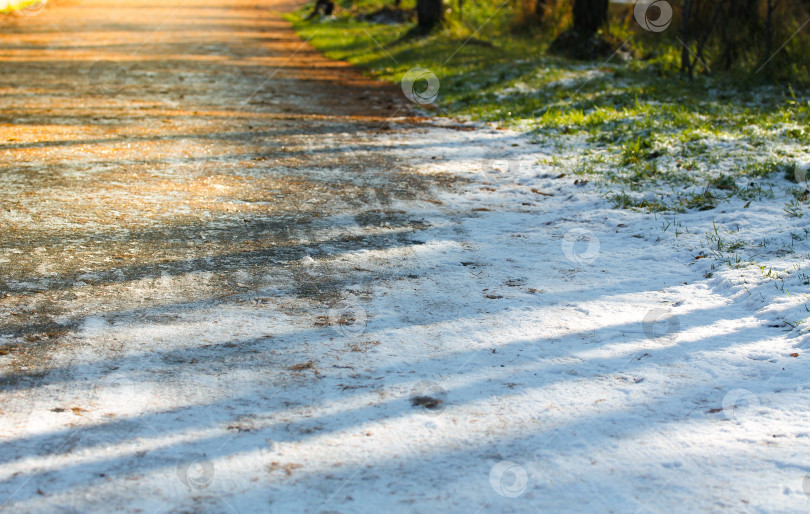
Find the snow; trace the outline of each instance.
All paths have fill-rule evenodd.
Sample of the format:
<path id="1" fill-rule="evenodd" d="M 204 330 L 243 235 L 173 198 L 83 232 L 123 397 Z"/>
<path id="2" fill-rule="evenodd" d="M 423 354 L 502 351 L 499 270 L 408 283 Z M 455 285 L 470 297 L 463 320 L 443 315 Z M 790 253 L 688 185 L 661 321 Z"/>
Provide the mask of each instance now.
<path id="1" fill-rule="evenodd" d="M 531 143 L 521 134 L 482 125 L 470 133 L 436 123 L 431 129 L 399 128 L 372 141 L 422 174 L 461 177 L 471 182 L 436 191 L 437 201 L 398 201 L 391 207 L 422 226 L 360 226 L 351 215 L 323 219 L 315 235 L 390 233 L 391 245 L 311 254 L 287 265 L 245 271 L 234 279 L 251 287 L 243 297 L 187 304 L 162 296 L 179 285 L 203 287 L 211 275 L 198 272 L 132 282 L 132 294 L 153 297 L 151 307 L 90 318 L 71 336 L 79 351 L 55 351 L 62 365 L 36 388 L 22 383 L 2 407 L 0 485 L 4 508 L 16 512 L 123 510 L 135 512 L 233 511 L 326 512 L 388 511 L 447 512 L 699 511 L 794 512 L 810 509 L 810 379 L 805 364 L 808 335 L 783 323 L 806 318 L 807 294 L 796 276 L 805 265 L 806 241 L 793 242 L 794 253 L 775 252 L 795 232 L 810 226 L 806 218 L 786 218 L 782 198 L 722 203 L 714 210 L 667 217 L 610 208 L 595 185 L 574 185 L 575 178 L 538 162 L 560 150 Z M 745 241 L 770 240 L 772 251 L 760 250 L 759 262 L 783 275 L 782 282 L 765 277 L 759 268 L 719 266 L 707 239 L 716 225 Z M 290 294 L 301 277 L 310 277 L 317 287 L 333 286 L 323 298 Z M 410 233 L 409 245 L 392 243 L 402 230 Z"/>

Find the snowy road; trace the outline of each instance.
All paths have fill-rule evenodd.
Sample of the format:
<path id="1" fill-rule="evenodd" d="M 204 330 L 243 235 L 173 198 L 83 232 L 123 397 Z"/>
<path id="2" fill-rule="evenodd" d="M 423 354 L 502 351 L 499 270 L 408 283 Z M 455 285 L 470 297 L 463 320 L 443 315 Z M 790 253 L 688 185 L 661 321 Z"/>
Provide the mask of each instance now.
<path id="1" fill-rule="evenodd" d="M 806 366 L 807 337 L 783 327 L 805 311 L 806 293 L 779 291 L 770 278 L 749 269 L 713 268 L 707 241 L 716 223 L 738 227 L 734 237 L 777 241 L 810 226 L 804 218 L 786 220 L 778 201 L 683 214 L 676 220 L 609 208 L 598 189 L 539 162 L 560 150 L 489 126 L 402 117 L 408 105 L 395 89 L 368 81 L 344 66 L 324 60 L 300 42 L 272 9 L 288 9 L 283 3 L 210 0 L 168 9 L 143 0 L 120 4 L 78 0 L 57 2 L 35 16 L 8 21 L 0 40 L 6 59 L 2 102 L 0 286 L 1 402 L 0 505 L 9 512 L 93 511 L 170 512 L 483 512 L 676 511 L 793 512 L 810 510 L 810 381 Z M 774 254 L 774 266 L 805 265 L 807 244 L 798 241 L 795 255 Z M 107 34 L 108 46 L 89 44 L 100 33 Z"/>

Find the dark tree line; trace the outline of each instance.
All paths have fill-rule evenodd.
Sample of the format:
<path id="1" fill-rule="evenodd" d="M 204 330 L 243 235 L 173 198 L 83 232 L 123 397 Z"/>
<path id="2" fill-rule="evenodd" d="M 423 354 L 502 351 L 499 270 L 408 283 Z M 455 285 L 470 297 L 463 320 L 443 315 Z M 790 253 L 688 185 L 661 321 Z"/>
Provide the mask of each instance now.
<path id="1" fill-rule="evenodd" d="M 596 33 L 600 27 L 607 23 L 609 2 L 608 0 L 575 0 L 572 8 L 573 14 L 573 30 L 582 37 L 589 37 Z"/>
<path id="2" fill-rule="evenodd" d="M 585 36 L 593 35 L 603 25 L 607 22 L 609 0 L 573 0 L 574 30 Z M 418 25 L 423 32 L 429 32 L 442 23 L 444 9 L 443 0 L 417 0 L 417 13 Z M 536 11 L 540 13 L 545 6 L 547 0 L 536 0 Z"/>
<path id="3" fill-rule="evenodd" d="M 660 35 L 673 46 L 681 49 L 681 69 L 691 77 L 697 71 L 711 71 L 712 66 L 727 71 L 742 63 L 750 69 L 777 64 L 771 62 L 778 53 L 780 58 L 796 60 L 796 56 L 787 56 L 788 51 L 777 52 L 781 47 L 810 15 L 810 0 L 669 0 L 675 18 L 667 34 Z M 554 42 L 559 47 L 593 44 L 594 37 L 609 21 L 609 0 L 569 0 L 568 4 L 573 19 L 571 28 Z M 417 32 L 428 33 L 442 24 L 445 7 L 443 0 L 417 0 Z M 532 2 L 537 20 L 542 22 L 542 15 L 554 0 L 526 0 Z"/>
<path id="4" fill-rule="evenodd" d="M 699 69 L 710 71 L 712 66 L 722 70 L 729 70 L 742 63 L 749 63 L 751 69 L 758 71 L 769 65 L 776 67 L 779 62 L 785 62 L 795 58 L 782 46 L 790 41 L 808 18 L 809 0 L 681 0 L 672 3 L 680 8 L 680 19 L 679 37 L 683 43 L 681 58 L 681 69 L 691 76 Z"/>
<path id="5" fill-rule="evenodd" d="M 443 19 L 444 9 L 443 0 L 417 0 L 417 25 L 421 32 L 429 32 L 441 24 Z"/>

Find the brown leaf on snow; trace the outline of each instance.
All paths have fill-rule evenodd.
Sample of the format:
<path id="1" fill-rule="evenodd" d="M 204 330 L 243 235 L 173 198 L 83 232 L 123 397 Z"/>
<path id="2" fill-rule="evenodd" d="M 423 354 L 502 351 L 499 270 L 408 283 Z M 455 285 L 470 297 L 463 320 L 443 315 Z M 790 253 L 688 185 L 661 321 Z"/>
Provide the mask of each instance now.
<path id="1" fill-rule="evenodd" d="M 315 362 L 313 361 L 306 361 L 308 362 L 301 363 L 294 365 L 289 368 L 290 370 L 299 372 L 302 371 L 309 369 L 313 369 L 315 366 Z"/>
<path id="2" fill-rule="evenodd" d="M 292 470 L 304 467 L 302 464 L 292 463 L 281 464 L 277 461 L 274 461 L 265 467 L 269 472 L 273 472 L 277 470 L 283 470 L 288 476 L 292 474 Z"/>
<path id="3" fill-rule="evenodd" d="M 351 345 L 349 348 L 352 352 L 365 352 L 371 348 L 380 345 L 380 341 L 367 341 Z"/>

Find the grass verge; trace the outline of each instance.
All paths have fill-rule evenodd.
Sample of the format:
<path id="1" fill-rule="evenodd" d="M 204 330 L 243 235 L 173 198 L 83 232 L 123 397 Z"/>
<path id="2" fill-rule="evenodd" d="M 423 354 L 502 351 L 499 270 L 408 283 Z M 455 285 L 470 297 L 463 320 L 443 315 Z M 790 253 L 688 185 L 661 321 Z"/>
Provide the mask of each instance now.
<path id="1" fill-rule="evenodd" d="M 437 114 L 494 123 L 530 132 L 536 141 L 554 145 L 558 150 L 552 164 L 614 186 L 608 194 L 616 207 L 654 211 L 710 210 L 731 196 L 755 200 L 771 194 L 772 186 L 760 179 L 783 180 L 797 164 L 810 159 L 810 104 L 806 90 L 790 84 L 773 85 L 758 81 L 759 77 L 699 77 L 692 82 L 673 73 L 671 53 L 644 60 L 622 58 L 620 53 L 603 62 L 579 62 L 546 55 L 549 38 L 537 33 L 508 32 L 508 21 L 494 12 L 478 27 L 458 22 L 459 15 L 447 14 L 453 21 L 443 30 L 424 38 L 405 38 L 412 24 L 384 25 L 359 21 L 357 16 L 383 6 L 371 0 L 365 0 L 327 20 L 305 21 L 310 5 L 288 17 L 298 32 L 328 57 L 348 61 L 381 79 L 397 83 L 410 68 L 421 67 L 432 71 L 441 83 L 436 105 Z M 625 28 L 613 28 L 613 37 L 631 37 Z"/>

